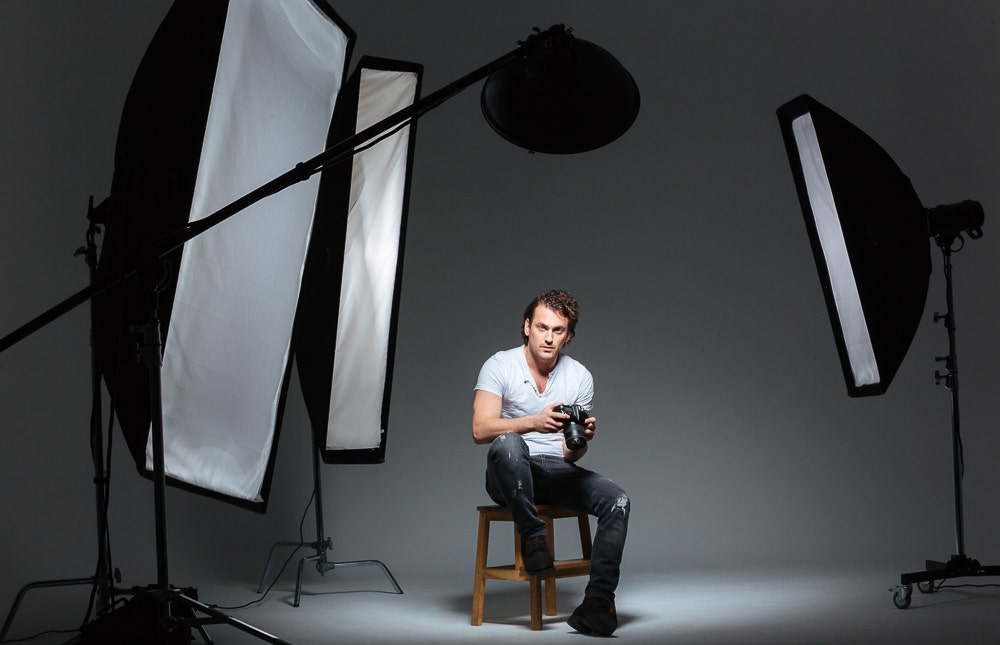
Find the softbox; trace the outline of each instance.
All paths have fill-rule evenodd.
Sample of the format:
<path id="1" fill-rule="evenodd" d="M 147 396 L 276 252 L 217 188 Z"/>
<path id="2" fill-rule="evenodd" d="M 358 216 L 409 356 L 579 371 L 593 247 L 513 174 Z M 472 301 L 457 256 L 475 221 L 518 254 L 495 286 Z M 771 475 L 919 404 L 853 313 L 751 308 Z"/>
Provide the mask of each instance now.
<path id="1" fill-rule="evenodd" d="M 139 258 L 150 268 L 134 280 L 104 292 L 95 301 L 99 322 L 96 330 L 101 366 L 129 449 L 141 474 L 151 470 L 149 382 L 146 366 L 136 364 L 133 328 L 146 322 L 148 314 L 142 282 L 155 283 L 164 340 L 162 369 L 165 469 L 168 483 L 263 512 L 266 506 L 289 374 L 292 331 L 319 187 L 318 176 L 258 202 L 167 255 L 161 276 L 159 258 Z M 99 269 L 107 273 L 134 259 L 135 249 L 218 210 L 307 158 L 322 152 L 355 35 L 324 0 L 178 0 L 171 8 L 140 64 L 125 104 L 116 148 L 115 169 Z"/>
<path id="2" fill-rule="evenodd" d="M 295 359 L 316 446 L 326 463 L 379 463 L 384 462 L 410 181 L 416 124 L 405 124 L 357 147 L 353 158 L 323 171 L 315 226 L 300 299 L 294 339 Z M 364 56 L 341 93 L 331 131 L 331 146 L 411 105 L 419 98 L 422 70 L 421 65 Z"/>
<path id="3" fill-rule="evenodd" d="M 821 282 L 849 396 L 883 395 L 897 371 L 915 335 L 923 313 L 931 268 L 927 214 L 910 182 L 885 150 L 863 131 L 811 97 L 803 95 L 780 107 L 777 113 Z"/>

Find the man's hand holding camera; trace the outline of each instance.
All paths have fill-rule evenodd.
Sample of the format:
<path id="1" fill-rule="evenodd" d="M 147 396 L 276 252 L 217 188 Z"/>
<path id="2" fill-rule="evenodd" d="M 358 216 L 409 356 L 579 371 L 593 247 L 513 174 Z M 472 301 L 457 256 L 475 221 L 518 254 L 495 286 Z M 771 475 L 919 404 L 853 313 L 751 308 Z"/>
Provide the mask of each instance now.
<path id="1" fill-rule="evenodd" d="M 547 406 L 536 415 L 540 421 L 536 430 L 540 432 L 549 433 L 562 432 L 566 434 L 568 429 L 572 435 L 582 435 L 587 442 L 594 437 L 596 430 L 596 417 L 590 416 L 590 411 L 586 410 L 579 406 L 572 406 L 556 403 Z M 570 425 L 580 426 L 582 430 L 575 427 L 570 430 Z"/>
<path id="2" fill-rule="evenodd" d="M 578 405 L 565 405 L 561 403 L 557 403 L 545 407 L 537 415 L 540 419 L 538 431 L 548 433 L 562 432 L 565 444 L 564 457 L 569 461 L 575 461 L 585 454 L 588 442 L 594 437 L 596 430 L 596 418 L 591 415 L 590 411 Z"/>

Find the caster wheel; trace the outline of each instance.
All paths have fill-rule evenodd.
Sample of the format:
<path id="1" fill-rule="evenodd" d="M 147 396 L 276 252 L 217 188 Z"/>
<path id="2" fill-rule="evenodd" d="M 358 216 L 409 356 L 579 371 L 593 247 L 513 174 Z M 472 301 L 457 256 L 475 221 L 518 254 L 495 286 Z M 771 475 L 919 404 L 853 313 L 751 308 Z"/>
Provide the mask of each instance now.
<path id="1" fill-rule="evenodd" d="M 905 609 L 910 606 L 912 598 L 912 586 L 908 584 L 906 585 L 899 585 L 894 589 L 892 601 L 895 607 L 899 609 Z"/>
<path id="2" fill-rule="evenodd" d="M 936 592 L 937 588 L 934 581 L 922 581 L 918 583 L 917 588 L 921 593 L 928 594 Z"/>

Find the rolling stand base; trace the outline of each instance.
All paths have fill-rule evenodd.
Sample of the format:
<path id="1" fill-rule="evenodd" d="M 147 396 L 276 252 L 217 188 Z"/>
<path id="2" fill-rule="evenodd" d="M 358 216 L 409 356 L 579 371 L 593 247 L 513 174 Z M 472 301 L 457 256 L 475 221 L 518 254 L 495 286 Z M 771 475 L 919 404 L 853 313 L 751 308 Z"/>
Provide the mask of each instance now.
<path id="1" fill-rule="evenodd" d="M 919 572 L 905 573 L 900 576 L 900 585 L 889 590 L 893 592 L 893 604 L 900 609 L 906 609 L 911 605 L 913 584 L 916 583 L 918 590 L 922 593 L 934 593 L 938 587 L 935 582 L 954 578 L 1000 576 L 1000 566 L 983 566 L 976 560 L 963 555 L 955 555 L 946 563 L 930 560 L 926 561 L 926 570 Z"/>

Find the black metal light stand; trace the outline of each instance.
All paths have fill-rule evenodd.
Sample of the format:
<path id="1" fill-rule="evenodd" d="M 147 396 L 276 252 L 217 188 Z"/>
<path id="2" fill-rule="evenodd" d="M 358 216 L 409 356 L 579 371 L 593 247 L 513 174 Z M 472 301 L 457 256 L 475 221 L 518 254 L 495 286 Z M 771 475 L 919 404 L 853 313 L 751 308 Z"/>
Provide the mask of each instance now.
<path id="1" fill-rule="evenodd" d="M 900 609 L 909 608 L 912 598 L 912 587 L 915 582 L 922 593 L 932 593 L 938 589 L 936 582 L 954 578 L 967 577 L 1000 576 L 1000 566 L 986 566 L 965 554 L 962 482 L 964 467 L 960 426 L 958 370 L 951 257 L 958 234 L 942 234 L 934 237 L 943 255 L 947 310 L 945 314 L 935 313 L 934 322 L 944 322 L 949 337 L 949 355 L 935 358 L 945 364 L 945 372 L 935 370 L 935 379 L 939 385 L 942 381 L 951 392 L 952 410 L 952 438 L 956 544 L 956 553 L 946 562 L 927 560 L 923 571 L 900 574 L 900 584 L 892 589 L 894 605 Z M 971 238 L 976 239 L 981 236 L 981 230 L 975 229 L 969 233 Z"/>
<path id="2" fill-rule="evenodd" d="M 191 597 L 191 590 L 174 588 L 169 581 L 166 528 L 165 494 L 166 486 L 163 429 L 161 368 L 162 364 L 162 342 L 157 293 L 167 280 L 166 271 L 157 256 L 155 263 L 139 269 L 137 282 L 141 283 L 147 293 L 149 319 L 147 323 L 135 329 L 140 335 L 139 354 L 149 373 L 149 393 L 151 420 L 151 444 L 153 456 L 153 476 L 157 581 L 155 585 L 144 589 L 134 588 L 125 593 L 150 596 L 157 609 L 159 626 L 164 634 L 192 627 L 198 629 L 207 644 L 212 642 L 203 629 L 203 625 L 225 623 L 264 641 L 279 645 L 289 645 L 286 641 L 246 623 L 233 618 Z M 204 614 L 208 618 L 195 618 L 193 612 Z"/>
<path id="3" fill-rule="evenodd" d="M 105 469 L 102 413 L 101 374 L 94 335 L 96 327 L 95 310 L 92 303 L 90 310 L 91 385 L 92 403 L 90 421 L 90 445 L 93 466 L 96 504 L 97 562 L 95 573 L 89 577 L 36 581 L 27 584 L 20 589 L 0 631 L 0 642 L 3 642 L 26 594 L 33 589 L 83 585 L 92 585 L 93 590 L 84 623 L 88 621 L 96 599 L 98 614 L 110 606 L 113 595 L 113 585 L 107 527 L 107 474 Z M 106 202 L 95 208 L 92 195 L 88 207 L 88 227 L 85 246 L 79 248 L 74 255 L 83 256 L 89 271 L 89 280 L 92 285 L 97 279 L 97 248 L 96 237 L 100 234 L 103 221 L 101 215 Z"/>
<path id="4" fill-rule="evenodd" d="M 312 446 L 312 457 L 314 489 L 315 518 L 317 537 L 315 541 L 309 544 L 299 541 L 284 541 L 275 543 L 270 550 L 256 593 L 263 593 L 269 571 L 277 550 L 282 547 L 292 547 L 296 549 L 307 546 L 315 551 L 314 555 L 301 558 L 298 565 L 295 592 L 293 606 L 299 607 L 300 603 L 303 572 L 306 563 L 313 562 L 316 569 L 321 575 L 336 568 L 343 568 L 363 566 L 376 566 L 381 568 L 393 586 L 396 594 L 403 594 L 402 590 L 384 563 L 378 560 L 365 560 L 334 562 L 328 560 L 327 553 L 332 547 L 332 539 L 324 534 L 322 491 L 319 450 L 316 446 Z"/>

